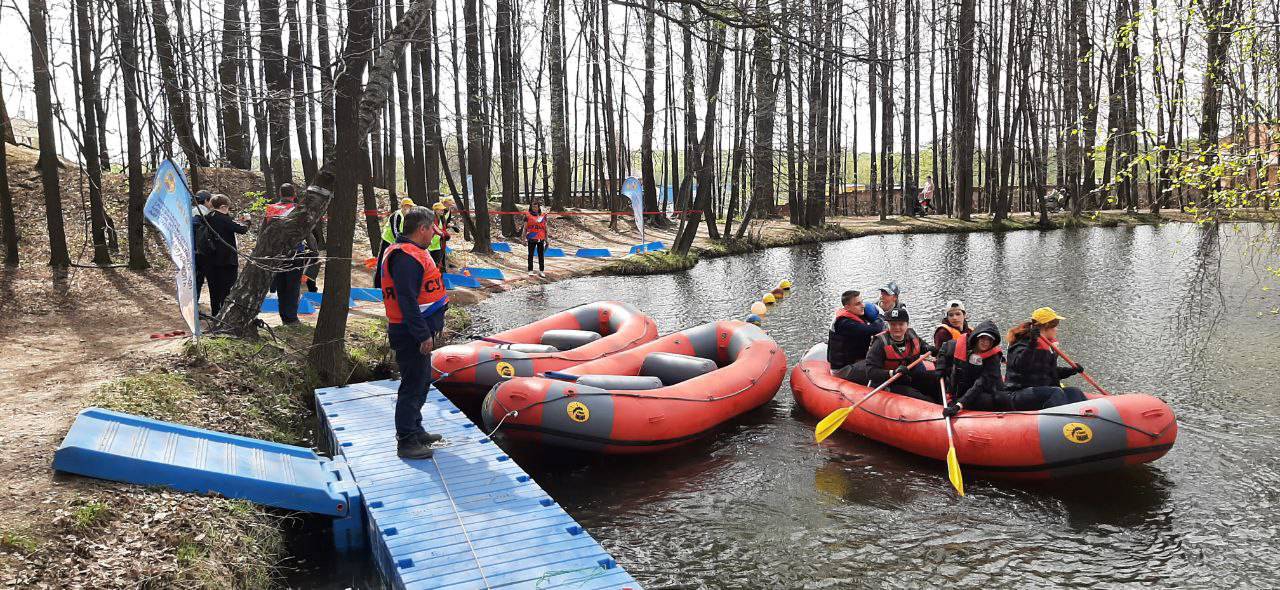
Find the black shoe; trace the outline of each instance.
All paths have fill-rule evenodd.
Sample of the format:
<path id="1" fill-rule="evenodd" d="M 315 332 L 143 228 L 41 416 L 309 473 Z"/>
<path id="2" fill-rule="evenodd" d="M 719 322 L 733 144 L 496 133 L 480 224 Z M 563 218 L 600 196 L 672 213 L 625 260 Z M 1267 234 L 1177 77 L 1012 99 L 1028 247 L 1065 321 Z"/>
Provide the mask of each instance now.
<path id="1" fill-rule="evenodd" d="M 435 434 L 427 432 L 423 432 L 418 435 L 418 438 L 428 445 L 443 440 L 443 436 L 439 434 Z"/>
<path id="2" fill-rule="evenodd" d="M 409 459 L 430 459 L 433 455 L 433 451 L 429 444 L 424 441 L 422 437 L 416 436 L 409 436 L 398 441 L 397 446 L 397 455 L 402 458 Z"/>

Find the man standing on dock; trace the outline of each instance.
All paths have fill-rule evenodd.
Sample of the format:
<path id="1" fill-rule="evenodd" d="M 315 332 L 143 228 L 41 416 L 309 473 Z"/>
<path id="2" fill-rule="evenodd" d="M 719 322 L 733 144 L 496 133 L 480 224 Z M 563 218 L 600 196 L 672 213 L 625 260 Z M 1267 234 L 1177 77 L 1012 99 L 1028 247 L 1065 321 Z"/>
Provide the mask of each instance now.
<path id="1" fill-rule="evenodd" d="M 431 444 L 442 439 L 440 435 L 426 432 L 422 426 L 421 409 L 426 399 L 431 372 L 429 360 L 435 337 L 443 331 L 448 301 L 441 274 L 426 249 L 434 236 L 435 214 L 425 207 L 414 206 L 404 214 L 398 238 L 383 254 L 380 281 L 388 324 L 389 346 L 394 350 L 401 375 L 395 412 L 398 456 L 409 459 L 426 459 L 432 456 Z"/>

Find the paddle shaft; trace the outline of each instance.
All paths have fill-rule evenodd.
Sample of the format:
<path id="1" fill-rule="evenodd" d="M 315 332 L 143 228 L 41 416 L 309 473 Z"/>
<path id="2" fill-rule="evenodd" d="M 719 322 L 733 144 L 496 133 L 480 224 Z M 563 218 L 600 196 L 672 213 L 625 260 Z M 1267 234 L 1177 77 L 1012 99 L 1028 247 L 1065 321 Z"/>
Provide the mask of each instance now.
<path id="1" fill-rule="evenodd" d="M 894 373 L 890 378 L 867 394 L 856 403 L 850 407 L 850 411 L 855 409 L 872 396 L 890 385 L 900 377 L 903 373 Z M 925 359 L 927 355 L 922 355 L 907 366 L 907 371 L 913 368 Z"/>
<path id="2" fill-rule="evenodd" d="M 946 424 L 949 445 L 950 449 L 955 449 L 953 434 L 952 419 L 944 416 Z M 947 397 L 945 381 L 945 377 L 939 379 L 940 386 L 942 407 L 945 409 L 947 408 Z"/>
<path id="3" fill-rule="evenodd" d="M 946 426 L 949 448 L 946 459 L 948 475 L 960 495 L 964 497 L 963 485 L 963 481 L 955 448 L 952 418 L 945 417 L 945 410 L 947 406 L 947 395 L 946 390 L 945 377 L 939 379 L 941 400 L 944 411 L 944 419 Z"/>
<path id="4" fill-rule="evenodd" d="M 1079 369 L 1079 365 L 1077 364 L 1068 356 L 1053 342 L 1041 336 L 1040 338 L 1059 356 L 1073 368 Z M 1112 394 L 1102 387 L 1090 376 L 1082 370 L 1079 374 L 1100 393 L 1104 395 L 1111 396 Z"/>

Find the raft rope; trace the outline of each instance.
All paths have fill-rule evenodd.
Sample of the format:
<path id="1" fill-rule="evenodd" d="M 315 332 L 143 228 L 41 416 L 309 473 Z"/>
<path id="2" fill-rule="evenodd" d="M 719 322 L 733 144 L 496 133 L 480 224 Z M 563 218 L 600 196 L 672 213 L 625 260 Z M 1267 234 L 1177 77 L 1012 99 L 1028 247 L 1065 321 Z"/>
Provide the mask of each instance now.
<path id="1" fill-rule="evenodd" d="M 563 356 L 559 353 L 528 353 L 534 356 L 517 359 L 487 359 L 478 361 L 471 364 L 456 368 L 449 373 L 454 373 L 478 367 L 490 363 L 503 362 L 507 360 L 528 360 L 551 359 L 580 363 L 594 361 L 631 348 L 647 336 L 649 327 L 646 322 L 644 330 L 639 336 L 627 342 L 620 348 L 602 352 L 591 358 L 580 359 Z M 433 371 L 438 371 L 432 363 L 431 367 Z"/>
<path id="2" fill-rule="evenodd" d="M 436 457 L 432 455 L 432 462 L 436 467 L 442 485 L 450 502 L 456 518 L 459 524 L 470 551 L 479 571 L 486 590 L 491 589 L 485 570 L 479 558 L 461 514 L 448 485 L 443 471 L 438 464 Z"/>
<path id="3" fill-rule="evenodd" d="M 515 410 L 510 410 L 499 400 L 494 401 L 506 412 L 490 434 L 496 433 L 498 429 L 508 417 L 517 417 L 520 412 L 538 406 L 569 398 L 596 396 L 603 396 L 622 397 L 638 399 L 656 399 L 660 400 L 705 403 L 715 402 L 737 396 L 751 389 L 774 363 L 775 350 L 771 355 L 769 362 L 765 364 L 759 373 L 750 380 L 750 384 L 730 393 L 720 396 L 709 396 L 705 398 L 694 398 L 659 396 L 649 394 L 631 393 L 625 393 L 620 391 L 578 392 L 571 395 L 562 395 L 552 398 L 530 403 L 526 406 Z M 743 354 L 753 346 L 754 342 L 744 347 Z"/>
<path id="4" fill-rule="evenodd" d="M 1160 431 L 1153 433 L 1117 420 L 1094 414 L 1072 414 L 1061 412 L 1031 411 L 1015 411 L 994 411 L 973 415 L 956 415 L 954 419 L 972 419 L 991 418 L 1006 415 L 1020 415 L 1047 416 L 1101 420 L 1148 436 L 1157 440 L 1168 429 L 1169 425 L 1164 426 Z M 945 417 L 910 419 L 900 417 L 896 418 L 878 413 L 862 405 L 857 408 L 873 416 L 898 423 L 918 423 L 942 421 Z M 842 391 L 821 385 L 810 379 L 810 383 L 819 389 L 837 394 L 841 398 L 853 405 L 853 400 L 846 396 Z M 807 374 L 811 371 L 806 368 L 801 370 Z M 1171 421 L 1170 426 L 1175 422 Z"/>

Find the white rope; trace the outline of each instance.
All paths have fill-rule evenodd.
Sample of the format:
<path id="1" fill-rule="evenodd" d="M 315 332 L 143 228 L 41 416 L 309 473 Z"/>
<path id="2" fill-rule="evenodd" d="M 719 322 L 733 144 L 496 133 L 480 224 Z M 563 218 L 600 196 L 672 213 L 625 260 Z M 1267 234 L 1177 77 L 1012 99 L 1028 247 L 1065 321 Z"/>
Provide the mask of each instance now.
<path id="1" fill-rule="evenodd" d="M 443 471 L 433 455 L 432 460 L 436 468 L 453 510 L 456 518 L 462 530 L 465 539 L 481 575 L 486 590 L 491 589 L 485 571 L 476 551 L 460 513 L 449 488 Z"/>

